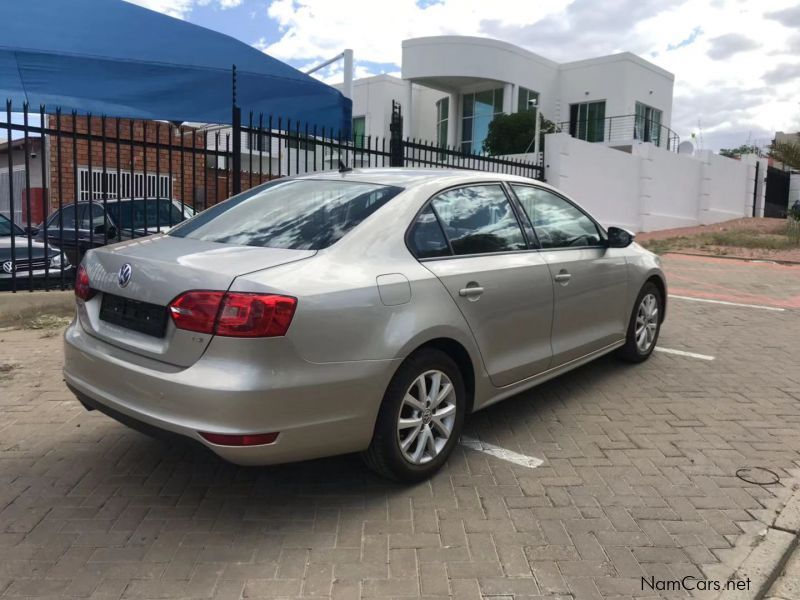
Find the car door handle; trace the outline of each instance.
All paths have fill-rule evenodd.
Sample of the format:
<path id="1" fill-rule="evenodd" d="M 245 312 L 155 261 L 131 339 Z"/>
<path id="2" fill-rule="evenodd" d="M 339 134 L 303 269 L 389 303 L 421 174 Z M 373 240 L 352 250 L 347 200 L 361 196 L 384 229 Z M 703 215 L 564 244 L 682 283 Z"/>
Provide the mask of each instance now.
<path id="1" fill-rule="evenodd" d="M 463 297 L 472 298 L 476 298 L 483 294 L 485 288 L 478 286 L 470 286 L 459 290 L 459 296 Z"/>
<path id="2" fill-rule="evenodd" d="M 571 278 L 571 274 L 564 270 L 561 270 L 558 274 L 554 276 L 554 281 L 561 283 L 565 283 L 569 282 Z"/>

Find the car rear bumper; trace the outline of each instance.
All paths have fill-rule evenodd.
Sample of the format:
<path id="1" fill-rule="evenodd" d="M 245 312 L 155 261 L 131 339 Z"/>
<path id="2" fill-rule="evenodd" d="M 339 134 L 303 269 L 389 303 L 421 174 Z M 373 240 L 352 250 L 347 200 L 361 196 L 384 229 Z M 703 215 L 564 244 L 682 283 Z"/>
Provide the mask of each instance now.
<path id="1" fill-rule="evenodd" d="M 230 462 L 245 465 L 275 464 L 363 450 L 369 445 L 383 394 L 400 361 L 392 360 L 317 364 L 304 361 L 291 352 L 290 340 L 274 338 L 276 353 L 265 365 L 255 361 L 251 340 L 215 337 L 200 360 L 188 368 L 175 367 L 136 355 L 93 337 L 76 320 L 65 331 L 64 379 L 70 388 L 82 402 L 130 425 L 178 434 L 200 443 Z M 233 435 L 280 432 L 273 444 L 244 447 L 223 446 L 209 443 L 198 432 L 207 432 Z"/>

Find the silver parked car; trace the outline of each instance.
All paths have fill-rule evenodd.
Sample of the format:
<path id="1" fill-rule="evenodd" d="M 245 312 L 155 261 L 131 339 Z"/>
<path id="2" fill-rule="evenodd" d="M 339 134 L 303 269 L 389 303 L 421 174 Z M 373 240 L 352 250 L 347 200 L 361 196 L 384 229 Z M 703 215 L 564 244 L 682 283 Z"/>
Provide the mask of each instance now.
<path id="1" fill-rule="evenodd" d="M 385 476 L 408 481 L 428 477 L 444 463 L 460 436 L 465 416 L 610 352 L 637 363 L 650 357 L 665 314 L 666 282 L 657 257 L 634 243 L 632 234 L 613 227 L 606 230 L 574 202 L 550 186 L 526 178 L 479 172 L 433 170 L 374 169 L 283 179 L 246 191 L 161 234 L 88 251 L 76 277 L 77 317 L 66 331 L 64 377 L 84 405 L 99 409 L 125 423 L 174 433 L 196 440 L 224 458 L 238 464 L 270 464 L 361 451 L 369 466 Z"/>

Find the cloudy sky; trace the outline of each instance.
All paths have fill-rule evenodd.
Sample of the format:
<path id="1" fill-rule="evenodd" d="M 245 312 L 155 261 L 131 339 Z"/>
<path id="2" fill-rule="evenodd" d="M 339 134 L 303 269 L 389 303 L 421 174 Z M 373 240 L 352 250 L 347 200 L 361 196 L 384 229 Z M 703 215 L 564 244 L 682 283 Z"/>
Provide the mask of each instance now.
<path id="1" fill-rule="evenodd" d="M 385 73 L 399 74 L 402 39 L 429 35 L 452 34 L 487 36 L 511 42 L 557 61 L 575 60 L 629 50 L 676 74 L 672 126 L 684 140 L 693 133 L 702 135 L 702 147 L 715 149 L 747 143 L 768 144 L 776 130 L 800 131 L 800 4 L 795 0 L 636 0 L 490 0 L 130 0 L 144 6 L 233 36 L 299 68 L 317 63 L 349 47 L 355 51 L 357 76 Z M 327 82 L 342 81 L 338 67 L 320 73 Z"/>

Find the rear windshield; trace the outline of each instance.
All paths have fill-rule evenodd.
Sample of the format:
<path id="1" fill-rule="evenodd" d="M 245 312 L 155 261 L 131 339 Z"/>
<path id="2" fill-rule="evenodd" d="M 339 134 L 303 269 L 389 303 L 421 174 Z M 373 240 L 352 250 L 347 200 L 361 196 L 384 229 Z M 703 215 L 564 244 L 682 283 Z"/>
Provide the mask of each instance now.
<path id="1" fill-rule="evenodd" d="M 290 180 L 273 182 L 246 192 L 208 209 L 189 221 L 171 230 L 168 235 L 207 241 L 241 245 L 294 249 L 318 250 L 330 246 L 400 192 L 403 188 L 348 181 L 326 180 Z"/>
<path id="2" fill-rule="evenodd" d="M 116 224 L 124 230 L 131 229 L 155 229 L 159 226 L 163 227 L 177 224 L 191 216 L 189 206 L 184 211 L 184 215 L 181 214 L 181 209 L 168 199 L 142 199 L 110 203 L 106 206 L 109 214 Z"/>

